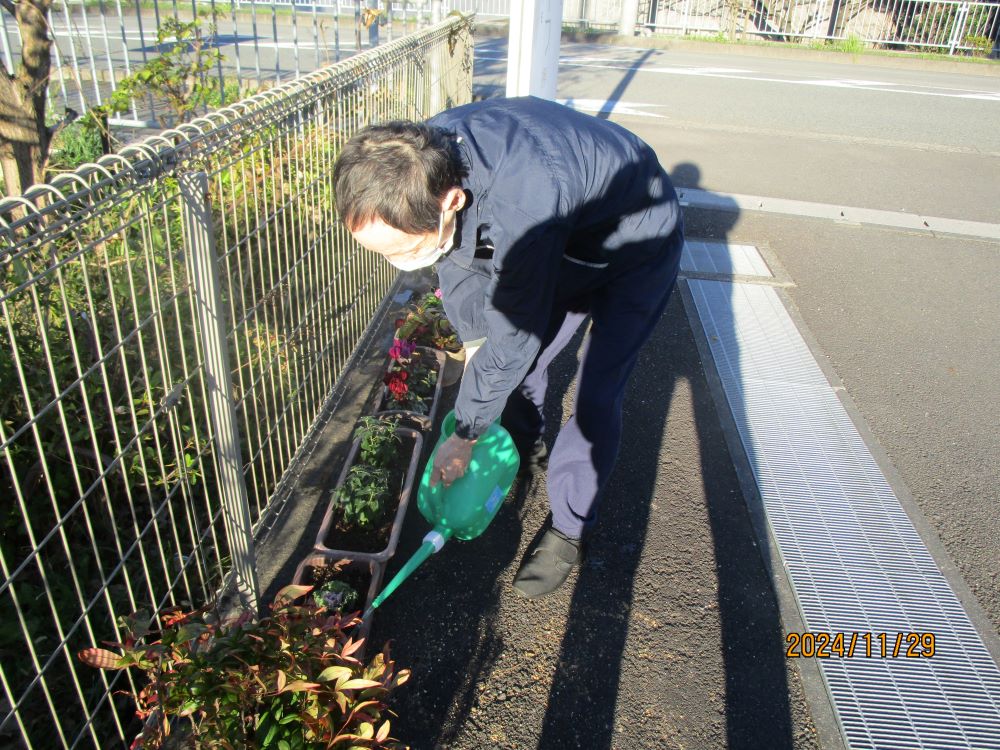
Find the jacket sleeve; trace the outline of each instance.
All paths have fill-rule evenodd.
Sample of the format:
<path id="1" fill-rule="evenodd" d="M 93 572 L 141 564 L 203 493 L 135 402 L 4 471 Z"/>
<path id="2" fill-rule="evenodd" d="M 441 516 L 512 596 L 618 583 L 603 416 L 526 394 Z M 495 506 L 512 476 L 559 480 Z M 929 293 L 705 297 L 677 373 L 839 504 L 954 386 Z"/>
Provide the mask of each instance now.
<path id="1" fill-rule="evenodd" d="M 472 359 L 462 381 L 455 407 L 457 436 L 468 439 L 478 438 L 500 416 L 508 397 L 524 378 L 538 353 L 549 322 L 562 258 L 569 235 L 568 227 L 563 221 L 552 219 L 525 232 L 496 264 L 487 291 L 484 314 L 487 330 L 486 341 Z"/>

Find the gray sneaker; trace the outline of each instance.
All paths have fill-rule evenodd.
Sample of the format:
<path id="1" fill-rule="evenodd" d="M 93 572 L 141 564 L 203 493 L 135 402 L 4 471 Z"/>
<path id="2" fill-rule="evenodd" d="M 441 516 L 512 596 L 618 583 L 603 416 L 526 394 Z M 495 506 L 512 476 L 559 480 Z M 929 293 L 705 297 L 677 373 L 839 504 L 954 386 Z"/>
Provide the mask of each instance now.
<path id="1" fill-rule="evenodd" d="M 549 528 L 534 548 L 529 551 L 513 581 L 513 588 L 518 595 L 527 598 L 536 598 L 549 594 L 557 589 L 565 582 L 573 568 L 581 562 L 583 555 L 583 540 L 568 537 L 554 528 Z"/>

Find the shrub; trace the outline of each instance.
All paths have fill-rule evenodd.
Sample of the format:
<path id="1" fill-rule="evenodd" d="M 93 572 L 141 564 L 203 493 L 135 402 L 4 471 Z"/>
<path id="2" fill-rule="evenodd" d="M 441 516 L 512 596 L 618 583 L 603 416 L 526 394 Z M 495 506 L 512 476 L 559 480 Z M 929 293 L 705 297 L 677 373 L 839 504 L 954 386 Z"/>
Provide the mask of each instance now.
<path id="1" fill-rule="evenodd" d="M 391 737 L 385 698 L 409 678 L 409 670 L 396 670 L 387 647 L 366 664 L 354 657 L 364 641 L 351 639 L 347 631 L 361 620 L 343 618 L 309 602 L 296 606 L 293 601 L 311 592 L 312 586 L 288 586 L 277 595 L 270 615 L 255 621 L 247 615 L 221 623 L 204 609 L 188 613 L 173 611 L 162 614 L 163 629 L 157 633 L 149 629 L 142 613 L 122 620 L 127 636 L 123 643 L 109 644 L 115 649 L 87 648 L 78 657 L 89 666 L 111 670 L 134 668 L 146 674 L 148 683 L 137 696 L 137 715 L 148 724 L 132 748 L 160 748 L 169 737 L 174 746 L 199 750 L 211 748 L 309 749 L 344 747 L 397 748 L 404 747 Z M 171 727 L 170 719 L 181 720 Z"/>
<path id="2" fill-rule="evenodd" d="M 119 81 L 110 101 L 109 110 L 119 112 L 127 111 L 132 105 L 133 100 L 149 94 L 165 102 L 180 121 L 187 120 L 197 109 L 210 103 L 213 91 L 217 91 L 218 83 L 210 79 L 210 75 L 221 59 L 221 53 L 211 45 L 216 29 L 214 22 L 209 21 L 206 29 L 202 29 L 202 17 L 187 22 L 174 18 L 166 18 L 157 30 L 157 46 L 165 51 L 147 62 L 133 73 Z"/>

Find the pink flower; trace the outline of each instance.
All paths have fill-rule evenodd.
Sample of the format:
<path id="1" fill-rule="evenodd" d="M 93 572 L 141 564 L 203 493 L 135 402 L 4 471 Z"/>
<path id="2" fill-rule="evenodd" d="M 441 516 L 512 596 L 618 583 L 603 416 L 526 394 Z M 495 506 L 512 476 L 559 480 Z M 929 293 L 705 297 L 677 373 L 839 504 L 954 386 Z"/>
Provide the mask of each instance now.
<path id="1" fill-rule="evenodd" d="M 393 343 L 388 352 L 390 358 L 394 360 L 406 359 L 412 355 L 415 349 L 415 343 L 404 339 L 394 339 Z"/>
<path id="2" fill-rule="evenodd" d="M 438 287 L 434 292 L 434 296 L 441 300 L 442 297 L 442 290 Z"/>

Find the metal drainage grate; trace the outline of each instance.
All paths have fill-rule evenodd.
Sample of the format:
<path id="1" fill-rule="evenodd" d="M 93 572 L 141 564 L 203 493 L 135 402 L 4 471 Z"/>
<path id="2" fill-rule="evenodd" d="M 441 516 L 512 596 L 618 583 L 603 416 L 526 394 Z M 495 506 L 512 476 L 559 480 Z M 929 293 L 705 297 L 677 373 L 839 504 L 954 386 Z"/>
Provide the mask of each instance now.
<path id="1" fill-rule="evenodd" d="M 810 633 L 872 633 L 872 658 L 865 657 L 863 640 L 852 657 L 819 659 L 848 747 L 905 750 L 959 748 L 1000 748 L 1000 673 L 962 607 L 930 555 L 784 307 L 774 287 L 692 279 L 688 283 L 774 535 Z M 878 633 L 887 633 L 887 653 L 892 653 L 896 633 L 934 633 L 936 654 L 930 658 L 882 658 Z"/>
<path id="2" fill-rule="evenodd" d="M 682 271 L 713 274 L 772 277 L 771 273 L 756 247 L 750 245 L 732 244 L 721 242 L 709 242 L 693 240 L 686 240 L 680 266 Z"/>

